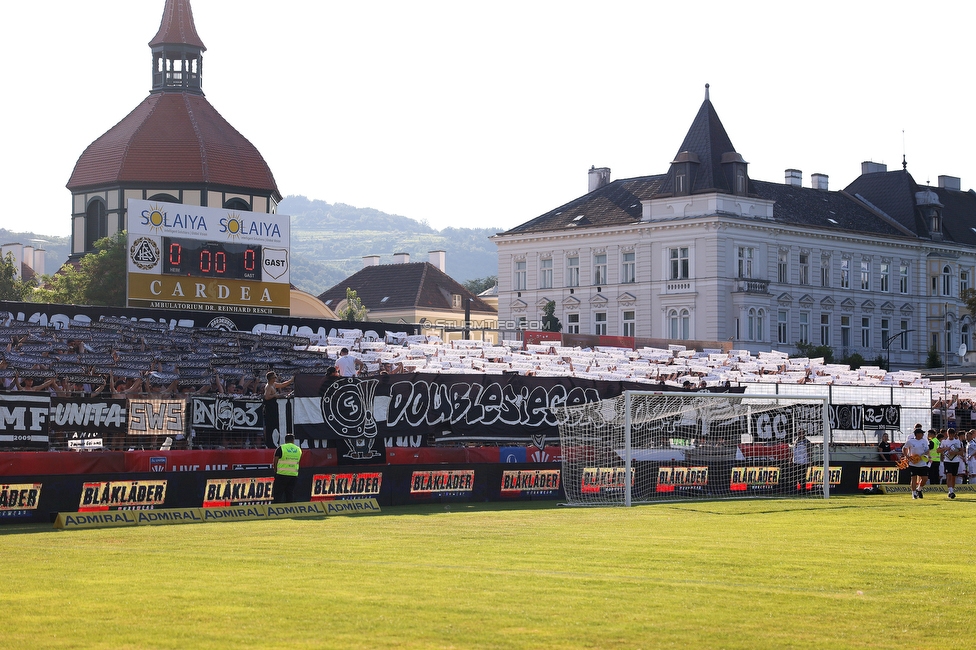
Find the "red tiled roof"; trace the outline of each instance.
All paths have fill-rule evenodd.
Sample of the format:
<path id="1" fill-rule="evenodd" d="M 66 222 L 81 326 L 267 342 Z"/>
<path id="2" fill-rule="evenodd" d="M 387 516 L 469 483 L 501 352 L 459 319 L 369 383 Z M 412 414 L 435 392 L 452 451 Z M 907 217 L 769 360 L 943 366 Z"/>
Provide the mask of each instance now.
<path id="1" fill-rule="evenodd" d="M 160 27 L 156 35 L 149 43 L 150 47 L 167 44 L 184 44 L 198 47 L 205 52 L 206 48 L 196 31 L 189 0 L 166 0 Z"/>
<path id="2" fill-rule="evenodd" d="M 226 186 L 270 194 L 279 202 L 281 197 L 270 169 L 258 150 L 220 115 L 202 95 L 166 92 L 152 94 L 110 130 L 93 142 L 78 159 L 67 185 L 72 190 L 124 183 L 184 184 L 205 184 Z"/>
<path id="3" fill-rule="evenodd" d="M 427 261 L 417 263 L 387 264 L 366 267 L 319 295 L 318 298 L 332 308 L 346 298 L 346 287 L 355 290 L 363 305 L 369 310 L 387 310 L 415 308 L 454 310 L 452 303 L 452 294 L 472 299 L 471 310 L 478 312 L 495 312 L 494 308 L 473 294 L 468 289 Z"/>

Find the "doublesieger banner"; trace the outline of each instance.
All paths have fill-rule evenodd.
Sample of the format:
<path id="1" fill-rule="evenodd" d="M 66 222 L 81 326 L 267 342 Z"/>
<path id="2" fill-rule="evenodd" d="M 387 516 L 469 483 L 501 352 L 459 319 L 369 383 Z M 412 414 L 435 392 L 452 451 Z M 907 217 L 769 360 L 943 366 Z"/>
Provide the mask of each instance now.
<path id="1" fill-rule="evenodd" d="M 569 416 L 565 407 L 616 397 L 626 390 L 658 390 L 655 386 L 633 382 L 589 380 L 569 377 L 528 377 L 517 375 L 451 374 L 407 373 L 365 379 L 345 378 L 332 381 L 321 375 L 297 375 L 295 380 L 294 423 L 296 438 L 305 439 L 381 440 L 386 437 L 434 434 L 438 439 L 495 442 L 530 442 L 541 448 L 545 446 L 545 438 L 558 439 L 558 425 Z"/>

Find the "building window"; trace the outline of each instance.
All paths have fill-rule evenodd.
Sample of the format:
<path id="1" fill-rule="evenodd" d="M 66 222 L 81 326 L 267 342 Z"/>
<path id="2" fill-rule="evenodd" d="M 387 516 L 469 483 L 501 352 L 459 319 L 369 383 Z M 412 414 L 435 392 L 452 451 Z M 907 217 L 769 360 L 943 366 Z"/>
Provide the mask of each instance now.
<path id="1" fill-rule="evenodd" d="M 846 351 L 851 345 L 851 317 L 848 315 L 841 315 L 841 347 Z"/>
<path id="2" fill-rule="evenodd" d="M 594 284 L 598 286 L 607 284 L 607 254 L 598 254 L 594 256 Z"/>
<path id="3" fill-rule="evenodd" d="M 624 252 L 622 258 L 622 266 L 621 283 L 632 283 L 636 282 L 635 261 L 635 252 Z"/>
<path id="4" fill-rule="evenodd" d="M 594 315 L 594 334 L 599 335 L 607 335 L 607 312 L 596 312 Z"/>
<path id="5" fill-rule="evenodd" d="M 736 194 L 740 195 L 744 195 L 747 193 L 746 186 L 746 176 L 744 171 L 738 168 L 736 175 Z"/>
<path id="6" fill-rule="evenodd" d="M 686 179 L 686 175 L 682 173 L 677 173 L 675 176 L 675 193 L 679 195 L 686 193 L 686 187 L 687 183 Z"/>
<path id="7" fill-rule="evenodd" d="M 870 317 L 861 317 L 861 347 L 866 349 L 871 347 L 871 321 Z"/>
<path id="8" fill-rule="evenodd" d="M 86 213 L 85 226 L 85 250 L 90 251 L 94 249 L 94 243 L 98 240 L 108 235 L 107 226 L 107 208 L 105 202 L 99 198 L 94 200 L 89 203 Z"/>
<path id="9" fill-rule="evenodd" d="M 810 324 L 809 319 L 810 315 L 809 312 L 799 312 L 799 342 L 805 344 L 810 344 Z"/>
<path id="10" fill-rule="evenodd" d="M 901 344 L 901 350 L 906 351 L 910 350 L 910 340 L 908 334 L 903 334 L 900 336 Z M 908 320 L 900 320 L 900 332 L 906 332 L 910 329 L 910 325 Z"/>
<path id="11" fill-rule="evenodd" d="M 845 289 L 850 289 L 850 259 L 842 259 L 841 262 L 840 288 Z"/>
<path id="12" fill-rule="evenodd" d="M 686 308 L 680 311 L 672 309 L 669 313 L 669 332 L 671 340 L 688 340 L 690 337 L 690 313 Z"/>
<path id="13" fill-rule="evenodd" d="M 960 330 L 960 340 L 961 344 L 966 346 L 967 352 L 970 348 L 970 328 L 968 324 L 962 324 Z"/>
<path id="14" fill-rule="evenodd" d="M 951 296 L 951 268 L 949 265 L 945 265 L 942 270 L 942 296 Z"/>
<path id="15" fill-rule="evenodd" d="M 890 328 L 890 319 L 886 318 L 881 318 L 881 335 L 882 349 L 888 350 L 890 346 L 889 338 L 891 337 Z"/>
<path id="16" fill-rule="evenodd" d="M 452 308 L 460 308 L 462 305 L 462 296 L 458 294 L 452 294 Z"/>
<path id="17" fill-rule="evenodd" d="M 963 294 L 963 292 L 969 290 L 969 271 L 960 270 L 959 280 L 960 298 Z"/>
<path id="18" fill-rule="evenodd" d="M 738 267 L 737 270 L 737 277 L 742 278 L 753 278 L 753 272 L 754 248 L 748 247 L 738 247 L 737 260 Z"/>
<path id="19" fill-rule="evenodd" d="M 636 316 L 635 311 L 624 311 L 622 315 L 622 336 L 634 337 L 636 330 Z"/>
<path id="20" fill-rule="evenodd" d="M 542 259 L 540 262 L 540 274 L 539 287 L 545 289 L 553 287 L 553 261 L 550 257 L 549 259 Z"/>
<path id="21" fill-rule="evenodd" d="M 764 325 L 765 313 L 763 309 L 757 309 L 751 308 L 748 313 L 747 325 L 748 327 L 748 340 L 760 342 L 764 340 Z"/>
<path id="22" fill-rule="evenodd" d="M 823 257 L 821 263 L 821 271 L 820 275 L 821 287 L 828 288 L 830 287 L 830 257 Z"/>
<path id="23" fill-rule="evenodd" d="M 890 292 L 890 263 L 881 263 L 880 268 L 880 292 Z"/>
<path id="24" fill-rule="evenodd" d="M 527 327 L 527 316 L 519 316 L 517 319 L 517 329 L 521 330 L 525 330 Z"/>
<path id="25" fill-rule="evenodd" d="M 527 287 L 527 263 L 525 260 L 515 261 L 514 289 L 517 291 L 525 290 Z"/>
<path id="26" fill-rule="evenodd" d="M 789 282 L 789 271 L 788 258 L 789 254 L 788 251 L 779 251 L 778 258 L 778 282 L 785 284 Z"/>
<path id="27" fill-rule="evenodd" d="M 580 287 L 580 279 L 579 256 L 575 256 L 567 258 L 567 287 Z"/>
<path id="28" fill-rule="evenodd" d="M 899 268 L 899 292 L 903 294 L 909 293 L 909 268 L 907 264 L 901 264 Z"/>
<path id="29" fill-rule="evenodd" d="M 863 290 L 870 290 L 870 262 L 862 260 L 860 263 L 860 288 Z"/>
<path id="30" fill-rule="evenodd" d="M 780 344 L 789 344 L 788 335 L 788 312 L 785 310 L 779 310 L 777 316 L 777 342 Z"/>
<path id="31" fill-rule="evenodd" d="M 830 345 L 830 313 L 822 313 L 820 320 L 820 344 L 826 346 Z"/>
<path id="32" fill-rule="evenodd" d="M 809 254 L 805 253 L 801 253 L 799 256 L 799 284 L 804 285 L 809 285 Z"/>
<path id="33" fill-rule="evenodd" d="M 672 248 L 669 250 L 670 266 L 670 280 L 677 280 L 688 279 L 690 270 L 689 259 L 689 250 L 686 246 L 681 248 Z"/>
<path id="34" fill-rule="evenodd" d="M 580 334 L 580 313 L 568 313 L 567 316 L 567 333 L 572 334 Z"/>

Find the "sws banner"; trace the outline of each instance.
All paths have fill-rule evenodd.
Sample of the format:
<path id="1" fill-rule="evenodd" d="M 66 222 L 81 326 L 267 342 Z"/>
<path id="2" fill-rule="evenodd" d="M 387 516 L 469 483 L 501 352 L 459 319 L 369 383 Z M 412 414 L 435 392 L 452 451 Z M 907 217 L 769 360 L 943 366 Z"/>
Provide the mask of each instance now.
<path id="1" fill-rule="evenodd" d="M 37 450 L 48 450 L 50 441 L 49 435 L 50 395 L 18 393 L 16 394 L 0 394 L 0 448 L 21 448 Z"/>
<path id="2" fill-rule="evenodd" d="M 564 408 L 614 397 L 626 390 L 658 390 L 655 386 L 633 382 L 589 380 L 569 377 L 528 377 L 520 375 L 455 374 L 447 375 L 413 373 L 381 376 L 363 380 L 348 378 L 332 380 L 320 375 L 297 375 L 295 383 L 294 417 L 295 435 L 300 439 L 367 439 L 432 434 L 443 440 L 530 442 L 542 448 L 545 438 L 558 438 L 558 425 L 572 417 Z"/>

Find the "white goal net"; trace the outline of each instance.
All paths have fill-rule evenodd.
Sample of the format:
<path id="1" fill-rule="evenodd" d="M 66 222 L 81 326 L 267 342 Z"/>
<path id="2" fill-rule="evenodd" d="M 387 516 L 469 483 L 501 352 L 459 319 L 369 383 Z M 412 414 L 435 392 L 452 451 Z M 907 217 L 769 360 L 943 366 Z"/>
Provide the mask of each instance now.
<path id="1" fill-rule="evenodd" d="M 744 498 L 782 496 L 828 497 L 831 477 L 828 471 L 830 433 L 826 416 L 826 398 L 763 396 L 723 393 L 695 393 L 627 391 L 619 397 L 560 409 L 559 425 L 564 489 L 570 505 L 626 505 L 692 498 Z"/>

